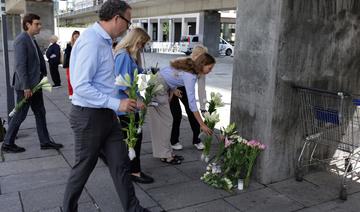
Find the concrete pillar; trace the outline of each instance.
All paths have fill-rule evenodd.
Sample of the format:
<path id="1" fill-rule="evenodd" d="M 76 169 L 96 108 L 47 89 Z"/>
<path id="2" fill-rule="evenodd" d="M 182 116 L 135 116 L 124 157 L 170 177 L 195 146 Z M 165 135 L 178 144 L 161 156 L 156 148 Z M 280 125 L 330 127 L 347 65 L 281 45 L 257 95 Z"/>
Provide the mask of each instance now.
<path id="1" fill-rule="evenodd" d="M 209 53 L 214 56 L 218 56 L 219 54 L 219 45 L 220 27 L 220 23 L 221 19 L 220 14 L 218 11 L 204 11 L 206 12 L 201 12 L 199 17 L 196 19 L 198 19 L 197 26 L 197 34 L 199 34 L 201 38 L 202 36 L 203 43 L 208 49 Z"/>
<path id="2" fill-rule="evenodd" d="M 168 21 L 169 25 L 169 38 L 168 38 L 170 43 L 173 43 L 174 41 L 174 35 L 175 37 L 174 32 L 174 21 L 173 19 L 169 19 L 169 23 Z"/>
<path id="3" fill-rule="evenodd" d="M 151 22 L 151 20 L 149 17 L 148 22 L 148 28 L 147 32 L 150 37 L 150 41 L 154 40 L 153 39 L 153 26 Z"/>
<path id="4" fill-rule="evenodd" d="M 25 9 L 24 13 L 34 13 L 40 16 L 42 24 L 42 29 L 39 35 L 36 36 L 37 41 L 39 45 L 42 50 L 48 46 L 49 44 L 49 37 L 54 34 L 54 27 L 55 29 L 54 20 L 54 8 L 53 10 L 54 3 L 51 1 L 40 1 L 42 2 L 34 1 L 26 1 L 25 5 Z"/>
<path id="5" fill-rule="evenodd" d="M 267 148 L 258 159 L 254 174 L 259 181 L 266 184 L 282 180 L 293 176 L 296 160 L 299 155 L 303 142 L 301 136 L 302 132 L 299 116 L 299 99 L 291 84 L 296 84 L 323 89 L 337 91 L 344 91 L 357 93 L 360 89 L 360 74 L 358 70 L 360 61 L 360 29 L 357 27 L 360 23 L 358 18 L 359 4 L 351 4 L 346 0 L 313 1 L 293 0 L 274 0 L 270 1 L 256 0 L 238 0 L 235 52 L 232 91 L 231 120 L 237 123 L 239 132 L 246 139 L 257 139 L 266 144 Z"/>
<path id="6" fill-rule="evenodd" d="M 204 31 L 200 31 L 203 30 L 204 18 L 204 12 L 200 12 L 196 18 L 196 34 L 198 35 L 202 33 Z"/>
<path id="7" fill-rule="evenodd" d="M 183 36 L 188 35 L 188 31 L 187 22 L 186 23 L 184 16 L 182 19 L 182 23 L 181 27 L 182 31 L 181 32 L 181 36 Z"/>
<path id="8" fill-rule="evenodd" d="M 8 40 L 14 40 L 17 35 L 21 33 L 22 29 L 22 24 L 20 15 L 16 14 L 9 14 L 7 15 L 8 25 Z"/>
<path id="9" fill-rule="evenodd" d="M 162 42 L 163 40 L 163 26 L 161 22 L 161 20 L 159 17 L 158 22 L 158 42 Z"/>

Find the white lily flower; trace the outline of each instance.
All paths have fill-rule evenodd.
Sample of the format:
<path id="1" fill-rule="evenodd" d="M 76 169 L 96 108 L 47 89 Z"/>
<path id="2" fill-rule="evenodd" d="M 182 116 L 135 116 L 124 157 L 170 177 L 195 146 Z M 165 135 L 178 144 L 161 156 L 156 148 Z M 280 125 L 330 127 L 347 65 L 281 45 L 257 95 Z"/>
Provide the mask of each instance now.
<path id="1" fill-rule="evenodd" d="M 215 112 L 211 114 L 207 112 L 204 114 L 205 121 L 213 123 L 216 123 L 220 121 L 219 114 Z"/>
<path id="2" fill-rule="evenodd" d="M 42 86 L 41 88 L 46 91 L 51 92 L 52 92 L 52 88 L 51 84 L 47 83 L 43 85 Z"/>
<path id="3" fill-rule="evenodd" d="M 131 84 L 125 80 L 125 79 L 122 75 L 118 75 L 116 78 L 115 85 L 129 87 L 131 87 Z"/>
<path id="4" fill-rule="evenodd" d="M 211 92 L 211 101 L 213 101 L 217 107 L 221 107 L 225 105 L 224 104 L 222 101 L 222 95 L 219 93 L 217 93 Z"/>
<path id="5" fill-rule="evenodd" d="M 15 107 L 11 112 L 10 111 L 9 117 L 13 117 L 16 113 Z"/>
<path id="6" fill-rule="evenodd" d="M 209 157 L 207 156 L 205 156 L 204 160 L 207 164 L 209 161 Z"/>
<path id="7" fill-rule="evenodd" d="M 130 160 L 133 160 L 136 156 L 136 154 L 134 148 L 129 148 L 128 155 Z"/>
<path id="8" fill-rule="evenodd" d="M 147 82 L 145 81 L 141 81 L 139 85 L 138 84 L 138 89 L 140 92 L 145 90 L 148 86 Z"/>
<path id="9" fill-rule="evenodd" d="M 142 131 L 142 127 L 139 127 L 137 130 L 137 134 L 140 134 Z"/>
<path id="10" fill-rule="evenodd" d="M 205 157 L 205 155 L 203 153 L 201 156 L 201 160 L 204 161 Z"/>
<path id="11" fill-rule="evenodd" d="M 47 77 L 43 77 L 41 81 L 38 83 L 42 85 L 43 84 L 49 83 L 48 78 Z"/>

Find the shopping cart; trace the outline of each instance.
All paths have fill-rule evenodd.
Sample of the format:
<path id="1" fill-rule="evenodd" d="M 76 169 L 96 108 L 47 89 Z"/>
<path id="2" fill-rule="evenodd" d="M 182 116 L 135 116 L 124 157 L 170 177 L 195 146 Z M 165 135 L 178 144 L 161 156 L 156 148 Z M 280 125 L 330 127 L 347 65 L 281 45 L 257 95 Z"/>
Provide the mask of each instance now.
<path id="1" fill-rule="evenodd" d="M 339 198 L 343 200 L 347 200 L 347 193 L 348 181 L 359 178 L 360 163 L 359 165 L 360 153 L 359 143 L 360 139 L 360 104 L 360 100 L 357 95 L 352 95 L 341 92 L 333 92 L 317 89 L 298 86 L 293 86 L 297 91 L 300 101 L 300 117 L 302 124 L 304 143 L 296 165 L 295 176 L 297 181 L 302 181 L 306 170 L 311 166 L 322 164 L 330 170 L 336 172 L 341 179 Z"/>

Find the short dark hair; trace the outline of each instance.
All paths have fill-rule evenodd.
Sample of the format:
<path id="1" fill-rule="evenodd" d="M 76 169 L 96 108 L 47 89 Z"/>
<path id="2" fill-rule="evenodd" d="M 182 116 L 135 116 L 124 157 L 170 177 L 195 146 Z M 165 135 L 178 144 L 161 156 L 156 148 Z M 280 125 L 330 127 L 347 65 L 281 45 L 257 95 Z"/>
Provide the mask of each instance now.
<path id="1" fill-rule="evenodd" d="M 28 29 L 28 27 L 26 25 L 27 23 L 32 24 L 33 20 L 40 20 L 40 16 L 39 16 L 35 14 L 29 13 L 30 14 L 26 14 L 23 18 L 23 21 L 22 25 L 24 30 L 27 31 Z"/>
<path id="2" fill-rule="evenodd" d="M 100 21 L 107 21 L 111 20 L 114 16 L 119 15 L 124 15 L 124 14 L 127 9 L 131 9 L 131 8 L 127 2 L 120 0 L 109 0 L 105 2 L 104 2 L 99 11 L 99 17 Z"/>

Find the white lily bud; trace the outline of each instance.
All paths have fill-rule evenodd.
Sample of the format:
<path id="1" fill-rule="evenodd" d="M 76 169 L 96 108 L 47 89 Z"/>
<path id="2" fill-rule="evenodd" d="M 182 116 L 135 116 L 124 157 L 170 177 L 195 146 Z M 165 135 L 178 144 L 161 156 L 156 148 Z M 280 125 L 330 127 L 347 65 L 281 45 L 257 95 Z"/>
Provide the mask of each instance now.
<path id="1" fill-rule="evenodd" d="M 136 156 L 136 154 L 134 148 L 129 148 L 128 155 L 130 160 L 133 160 Z"/>

